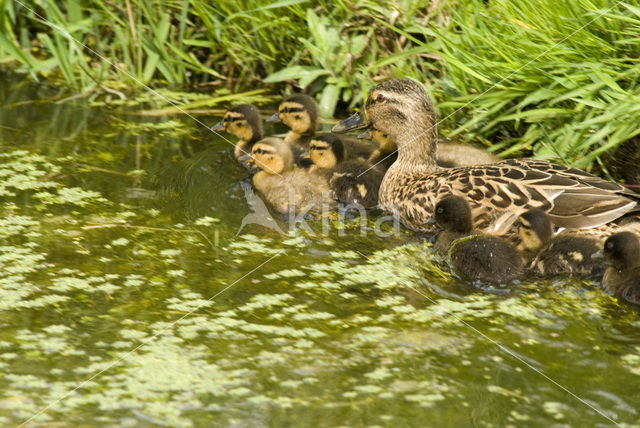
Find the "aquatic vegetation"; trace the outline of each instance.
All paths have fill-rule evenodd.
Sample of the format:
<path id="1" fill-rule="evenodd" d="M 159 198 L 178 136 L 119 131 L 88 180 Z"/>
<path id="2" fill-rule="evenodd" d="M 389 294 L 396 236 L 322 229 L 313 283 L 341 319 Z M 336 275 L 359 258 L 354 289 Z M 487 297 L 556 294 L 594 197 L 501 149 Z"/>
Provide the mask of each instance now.
<path id="1" fill-rule="evenodd" d="M 405 231 L 380 238 L 371 232 L 375 214 L 364 237 L 357 222 L 340 229 L 333 226 L 321 233 L 320 222 L 308 221 L 311 231 L 299 227 L 284 235 L 258 226 L 237 233 L 243 216 L 250 212 L 237 181 L 244 178 L 242 169 L 217 169 L 216 159 L 232 154 L 224 142 L 205 136 L 179 135 L 147 145 L 144 156 L 135 157 L 136 127 L 109 120 L 102 110 L 89 109 L 103 124 L 95 129 L 73 115 L 85 108 L 43 102 L 35 108 L 44 122 L 68 123 L 64 114 L 71 114 L 82 133 L 68 128 L 36 134 L 12 130 L 13 107 L 0 114 L 3 153 L 0 157 L 0 356 L 0 424 L 10 426 L 29 420 L 43 424 L 136 426 L 269 425 L 323 424 L 329 426 L 368 424 L 410 426 L 433 420 L 434 425 L 467 425 L 481 419 L 495 425 L 601 424 L 611 422 L 531 369 L 536 368 L 622 424 L 638 423 L 633 401 L 635 384 L 629 381 L 639 370 L 638 312 L 603 293 L 596 284 L 584 281 L 548 280 L 516 284 L 507 289 L 478 290 L 460 282 L 444 269 L 430 244 Z M 130 189 L 150 190 L 158 164 L 177 169 L 173 161 L 190 142 L 205 140 L 213 147 L 211 170 L 220 172 L 201 196 L 206 209 L 192 211 L 179 192 L 182 187 L 139 194 Z M 146 172 L 134 178 L 126 173 L 134 168 Z"/>

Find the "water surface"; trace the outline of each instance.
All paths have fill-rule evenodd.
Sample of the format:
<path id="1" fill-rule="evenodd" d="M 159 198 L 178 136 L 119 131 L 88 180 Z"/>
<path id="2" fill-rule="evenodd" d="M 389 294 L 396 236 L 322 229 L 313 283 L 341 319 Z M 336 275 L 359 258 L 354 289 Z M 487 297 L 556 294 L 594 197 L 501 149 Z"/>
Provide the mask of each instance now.
<path id="1" fill-rule="evenodd" d="M 137 107 L 94 106 L 86 98 L 55 103 L 56 90 L 3 78 L 0 126 L 0 239 L 0 424 L 10 426 L 29 420 L 33 426 L 535 426 L 564 425 L 599 426 L 640 424 L 640 320 L 637 309 L 605 295 L 596 283 L 566 280 L 526 281 L 503 290 L 479 290 L 457 281 L 437 261 L 428 242 L 405 231 L 391 237 L 362 236 L 356 220 L 342 226 L 333 220 L 327 234 L 321 234 L 321 221 L 309 222 L 311 229 L 284 234 L 258 225 L 247 225 L 238 233 L 244 216 L 252 212 L 245 196 L 246 172 L 231 159 L 231 145 L 188 117 L 152 117 L 136 114 Z M 211 125 L 219 118 L 199 117 Z"/>

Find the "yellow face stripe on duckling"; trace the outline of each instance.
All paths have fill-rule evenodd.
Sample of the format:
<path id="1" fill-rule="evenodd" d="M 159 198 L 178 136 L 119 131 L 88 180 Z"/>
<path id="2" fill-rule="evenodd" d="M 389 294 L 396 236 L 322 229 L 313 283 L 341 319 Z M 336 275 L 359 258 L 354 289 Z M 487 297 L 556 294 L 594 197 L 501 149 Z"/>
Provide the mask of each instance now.
<path id="1" fill-rule="evenodd" d="M 245 117 L 242 113 L 234 112 L 227 112 L 223 118 L 223 122 L 225 127 L 225 131 L 239 138 L 244 141 L 250 141 L 253 137 L 253 131 L 251 127 Z"/>
<path id="2" fill-rule="evenodd" d="M 318 168 L 325 169 L 329 169 L 334 168 L 337 164 L 337 158 L 331 147 L 329 143 L 321 140 L 312 139 L 309 144 L 310 150 L 310 157 L 313 162 Z"/>
<path id="3" fill-rule="evenodd" d="M 294 102 L 282 102 L 279 107 L 279 114 L 280 120 L 298 134 L 305 134 L 316 130 L 310 129 L 312 127 L 310 115 L 304 105 Z"/>
<path id="4" fill-rule="evenodd" d="M 272 147 L 268 145 L 257 143 L 252 147 L 252 158 L 255 162 L 256 166 L 268 174 L 273 175 L 283 173 L 285 162 L 281 154 L 280 154 Z"/>

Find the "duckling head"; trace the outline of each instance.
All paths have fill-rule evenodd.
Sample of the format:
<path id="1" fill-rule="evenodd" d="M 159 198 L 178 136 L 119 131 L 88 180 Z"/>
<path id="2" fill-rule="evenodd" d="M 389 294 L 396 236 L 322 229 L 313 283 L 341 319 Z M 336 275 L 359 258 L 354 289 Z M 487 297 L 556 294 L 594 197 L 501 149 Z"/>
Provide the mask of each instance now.
<path id="1" fill-rule="evenodd" d="M 553 236 L 553 226 L 547 214 L 543 211 L 539 209 L 532 209 L 522 213 L 519 219 L 518 232 L 521 239 L 519 248 L 526 251 L 530 251 L 534 252 L 540 250 L 542 247 L 550 242 Z"/>
<path id="2" fill-rule="evenodd" d="M 332 133 L 323 133 L 325 134 L 320 134 L 311 139 L 309 144 L 310 150 L 310 156 L 312 161 L 318 168 L 325 169 L 332 169 L 346 158 L 346 149 L 343 143 L 339 137 Z"/>
<path id="3" fill-rule="evenodd" d="M 372 141 L 376 143 L 379 147 L 381 152 L 386 154 L 387 153 L 391 153 L 397 150 L 397 145 L 394 140 L 390 138 L 387 134 L 382 131 L 375 129 L 371 129 L 370 132 Z"/>
<path id="4" fill-rule="evenodd" d="M 471 233 L 472 229 L 472 214 L 470 206 L 464 198 L 459 196 L 450 195 L 443 198 L 435 205 L 434 214 L 435 220 L 440 227 L 447 231 L 463 234 Z"/>
<path id="5" fill-rule="evenodd" d="M 412 80 L 406 79 L 392 79 L 374 87 L 361 111 L 339 123 L 333 128 L 333 132 L 343 132 L 367 125 L 387 135 L 397 144 L 399 152 L 399 161 L 411 164 L 424 164 L 430 167 L 435 167 L 437 132 L 435 114 L 432 102 L 422 85 Z"/>
<path id="6" fill-rule="evenodd" d="M 252 153 L 251 157 L 255 163 L 257 167 L 266 173 L 271 175 L 280 174 L 293 168 L 293 155 L 290 146 L 280 139 L 272 137 L 268 137 L 261 140 L 254 144 L 252 148 Z"/>
<path id="7" fill-rule="evenodd" d="M 298 93 L 285 98 L 280 104 L 278 108 L 279 111 L 267 119 L 268 122 L 276 122 L 281 121 L 296 133 L 302 135 L 315 133 L 317 128 L 318 112 L 317 104 L 313 98 L 305 94 Z"/>
<path id="8" fill-rule="evenodd" d="M 211 128 L 214 131 L 223 130 L 237 137 L 241 140 L 248 142 L 254 142 L 259 140 L 264 136 L 261 117 L 256 107 L 250 104 L 240 104 L 229 109 L 225 114 L 222 120 Z"/>
<path id="9" fill-rule="evenodd" d="M 630 232 L 626 231 L 617 233 L 612 235 L 605 241 L 603 251 L 604 257 L 608 264 L 618 270 L 623 270 L 635 267 L 640 265 L 640 243 L 635 235 Z"/>

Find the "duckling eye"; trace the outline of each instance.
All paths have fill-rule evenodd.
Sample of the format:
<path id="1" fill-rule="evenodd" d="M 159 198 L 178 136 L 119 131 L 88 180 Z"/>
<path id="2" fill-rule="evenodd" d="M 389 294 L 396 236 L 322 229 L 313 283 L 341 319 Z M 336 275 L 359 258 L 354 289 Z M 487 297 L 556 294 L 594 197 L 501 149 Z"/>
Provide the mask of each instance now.
<path id="1" fill-rule="evenodd" d="M 436 210 L 436 211 L 438 214 L 442 214 L 444 211 L 445 210 L 441 207 L 438 207 Z"/>
<path id="2" fill-rule="evenodd" d="M 298 120 L 302 117 L 298 114 L 297 114 L 293 116 L 295 117 L 294 118 Z"/>
<path id="3" fill-rule="evenodd" d="M 613 248 L 613 244 L 612 242 L 608 242 L 606 245 L 607 250 L 608 249 L 612 249 Z"/>
<path id="4" fill-rule="evenodd" d="M 255 152 L 257 154 L 262 154 L 262 149 L 256 149 Z"/>
<path id="5" fill-rule="evenodd" d="M 386 100 L 386 97 L 382 94 L 378 94 L 375 99 L 376 102 L 382 102 Z"/>

